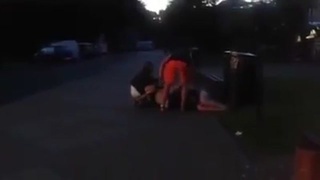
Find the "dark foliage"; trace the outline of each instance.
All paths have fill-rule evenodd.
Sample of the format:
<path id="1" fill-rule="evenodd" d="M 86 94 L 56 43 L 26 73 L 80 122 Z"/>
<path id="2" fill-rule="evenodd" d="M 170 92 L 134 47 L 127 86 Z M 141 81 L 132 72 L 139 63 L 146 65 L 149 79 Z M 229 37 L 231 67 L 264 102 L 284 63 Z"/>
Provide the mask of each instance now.
<path id="1" fill-rule="evenodd" d="M 104 33 L 109 41 L 117 41 L 117 39 L 126 28 L 144 28 L 146 12 L 143 5 L 137 0 L 119 0 L 97 1 L 68 1 L 46 1 L 2 2 L 0 6 L 1 28 L 1 56 L 19 56 L 23 57 L 31 55 L 41 46 L 48 42 L 56 40 L 72 39 L 88 41 L 95 41 L 100 33 Z"/>
<path id="2" fill-rule="evenodd" d="M 260 3 L 250 4 L 240 0 L 230 0 L 223 2 L 216 6 L 214 2 L 209 0 L 205 1 L 201 0 L 173 0 L 170 5 L 164 13 L 162 22 L 166 38 L 161 38 L 172 40 L 163 42 L 168 46 L 179 46 L 182 44 L 196 45 L 209 50 L 219 52 L 228 48 L 233 48 L 258 52 L 264 46 L 278 46 L 284 52 L 283 46 L 289 51 L 289 48 L 294 41 L 297 34 L 301 33 L 308 23 L 308 10 L 314 6 L 313 0 L 305 1 L 295 1 L 277 0 L 277 2 L 268 4 L 264 3 Z"/>

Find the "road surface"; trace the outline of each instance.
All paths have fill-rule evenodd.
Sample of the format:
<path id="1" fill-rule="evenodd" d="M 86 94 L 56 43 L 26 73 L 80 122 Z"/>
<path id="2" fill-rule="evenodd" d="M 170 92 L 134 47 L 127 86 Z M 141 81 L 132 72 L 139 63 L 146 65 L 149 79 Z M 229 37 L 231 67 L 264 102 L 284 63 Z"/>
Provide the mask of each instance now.
<path id="1" fill-rule="evenodd" d="M 145 52 L 143 53 L 132 53 L 108 57 L 80 64 L 57 67 L 48 66 L 48 70 L 33 71 L 30 76 L 36 79 L 27 77 L 29 70 L 25 69 L 21 77 L 13 77 L 19 83 L 12 87 L 17 87 L 16 93 L 9 91 L 9 86 L 5 92 L 12 96 L 16 94 L 20 98 L 8 98 L 0 107 L 1 130 L 0 167 L 0 179 L 11 180 L 37 179 L 42 180 L 134 180 L 204 180 L 208 179 L 229 180 L 248 179 L 248 165 L 232 138 L 222 128 L 218 123 L 214 115 L 194 112 L 185 113 L 175 112 L 161 113 L 157 110 L 148 109 L 144 110 L 134 108 L 130 100 L 128 82 L 145 60 L 154 61 L 157 65 L 164 54 L 157 52 Z M 65 77 L 69 74 L 86 74 L 69 77 Z M 50 82 L 42 86 L 41 83 L 46 82 L 46 76 Z"/>

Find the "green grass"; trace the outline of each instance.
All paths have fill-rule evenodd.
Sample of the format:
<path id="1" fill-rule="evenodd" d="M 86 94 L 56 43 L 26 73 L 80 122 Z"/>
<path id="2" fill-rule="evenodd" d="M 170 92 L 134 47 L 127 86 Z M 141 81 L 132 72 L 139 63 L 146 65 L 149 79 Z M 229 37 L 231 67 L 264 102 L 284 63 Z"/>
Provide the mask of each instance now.
<path id="1" fill-rule="evenodd" d="M 224 126 L 233 132 L 238 131 L 238 130 L 244 132 L 241 138 L 251 149 L 265 151 L 271 153 L 287 153 L 293 150 L 298 141 L 299 138 L 304 131 L 320 132 L 320 112 L 318 107 L 320 107 L 320 83 L 313 80 L 297 79 L 280 79 L 270 78 L 265 80 L 265 89 L 263 113 L 263 117 L 262 121 L 257 121 L 254 107 L 245 108 L 226 114 L 222 117 L 221 122 Z"/>

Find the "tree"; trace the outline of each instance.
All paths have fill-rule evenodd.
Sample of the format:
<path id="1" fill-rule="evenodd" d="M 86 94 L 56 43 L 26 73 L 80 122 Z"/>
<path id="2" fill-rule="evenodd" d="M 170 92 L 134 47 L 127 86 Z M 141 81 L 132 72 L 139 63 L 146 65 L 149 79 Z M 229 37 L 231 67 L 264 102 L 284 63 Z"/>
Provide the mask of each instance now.
<path id="1" fill-rule="evenodd" d="M 211 48 L 211 50 L 218 50 L 225 46 L 221 43 L 216 42 L 226 42 L 221 34 L 222 33 L 221 24 L 224 24 L 224 17 L 220 16 L 222 13 L 221 8 L 215 5 L 217 1 L 213 0 L 175 0 L 170 3 L 167 9 L 163 14 L 163 20 L 167 33 L 169 39 L 178 42 L 178 44 L 189 45 L 196 45 Z"/>
<path id="2" fill-rule="evenodd" d="M 39 1 L 28 0 L 19 2 L 11 1 L 1 2 L 1 11 L 0 11 L 3 29 L 1 34 L 2 44 L 2 50 L 10 55 L 15 54 L 17 41 L 24 43 L 22 50 L 26 51 L 17 54 L 24 56 L 26 54 L 33 54 L 41 44 L 55 40 L 66 39 L 78 39 L 93 40 L 102 32 L 106 33 L 108 37 L 116 36 L 120 31 L 126 27 L 134 26 L 138 26 L 145 21 L 145 10 L 143 4 L 138 0 L 116 0 L 100 1 L 96 0 L 90 1 L 77 1 L 73 0 L 61 1 Z"/>
<path id="3" fill-rule="evenodd" d="M 304 27 L 308 23 L 309 19 L 309 14 L 310 10 L 311 10 L 318 6 L 317 5 L 318 1 L 316 0 L 302 0 L 304 1 L 296 0 L 289 0 L 291 1 L 285 0 L 275 0 L 277 5 L 281 10 L 283 13 L 283 14 L 290 23 L 294 23 L 298 25 L 300 29 Z"/>

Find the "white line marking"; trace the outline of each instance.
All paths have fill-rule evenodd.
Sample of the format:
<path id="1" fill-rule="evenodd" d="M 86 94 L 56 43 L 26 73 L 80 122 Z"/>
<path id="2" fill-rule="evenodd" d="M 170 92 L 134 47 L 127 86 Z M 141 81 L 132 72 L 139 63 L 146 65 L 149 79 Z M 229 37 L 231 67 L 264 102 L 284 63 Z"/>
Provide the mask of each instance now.
<path id="1" fill-rule="evenodd" d="M 205 73 L 205 76 L 212 80 L 219 81 L 221 81 L 222 83 L 223 80 L 224 79 L 218 76 L 213 74 Z"/>

